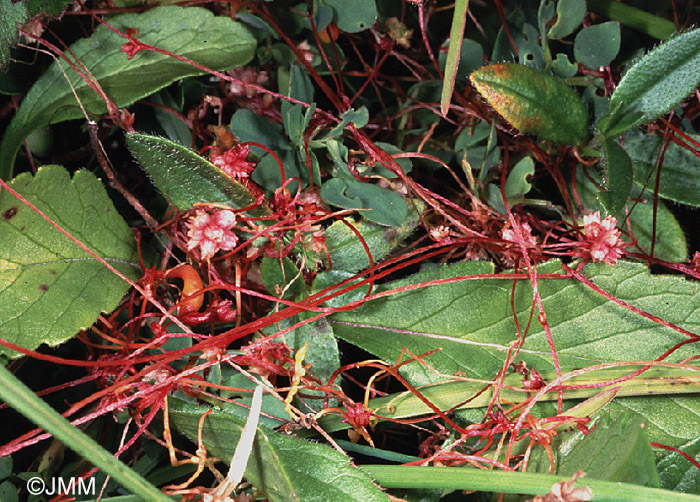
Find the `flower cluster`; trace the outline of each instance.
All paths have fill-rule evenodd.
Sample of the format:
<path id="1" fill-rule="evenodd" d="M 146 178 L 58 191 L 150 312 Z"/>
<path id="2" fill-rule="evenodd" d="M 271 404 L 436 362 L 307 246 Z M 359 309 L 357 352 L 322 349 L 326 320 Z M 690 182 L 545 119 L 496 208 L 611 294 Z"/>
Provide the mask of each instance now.
<path id="1" fill-rule="evenodd" d="M 247 161 L 250 150 L 247 146 L 237 145 L 230 149 L 220 152 L 213 151 L 210 155 L 211 162 L 222 170 L 228 176 L 237 180 L 241 180 L 249 177 L 250 173 L 254 170 L 256 163 Z"/>
<path id="2" fill-rule="evenodd" d="M 614 217 L 608 216 L 601 221 L 599 211 L 584 216 L 584 229 L 585 239 L 589 247 L 588 252 L 593 261 L 598 262 L 602 261 L 609 264 L 615 264 L 622 255 L 625 247 L 628 243 L 624 243 L 620 237 L 620 231 L 616 228 L 617 222 Z"/>
<path id="3" fill-rule="evenodd" d="M 231 250 L 236 246 L 237 238 L 231 229 L 235 223 L 236 219 L 235 213 L 230 210 L 215 210 L 212 215 L 202 209 L 197 209 L 194 216 L 188 219 L 186 223 L 187 229 L 187 250 L 190 251 L 196 248 L 199 248 L 202 260 L 208 260 L 220 250 Z"/>
<path id="4" fill-rule="evenodd" d="M 256 95 L 258 90 L 246 84 L 250 84 L 262 87 L 268 80 L 268 73 L 265 71 L 258 71 L 253 67 L 243 66 L 227 71 L 228 74 L 235 79 L 242 83 L 230 83 L 229 89 L 232 96 L 244 96 L 249 99 Z"/>

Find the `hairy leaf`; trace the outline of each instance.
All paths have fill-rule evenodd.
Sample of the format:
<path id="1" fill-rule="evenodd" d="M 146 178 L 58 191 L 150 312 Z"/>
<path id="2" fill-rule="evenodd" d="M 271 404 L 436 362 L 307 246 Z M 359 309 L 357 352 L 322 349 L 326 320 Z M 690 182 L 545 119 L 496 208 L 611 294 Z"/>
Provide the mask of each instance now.
<path id="1" fill-rule="evenodd" d="M 242 185 L 226 175 L 217 167 L 190 149 L 164 138 L 134 133 L 126 136 L 127 146 L 154 183 L 170 203 L 182 211 L 190 209 L 197 203 L 214 203 L 227 204 L 234 208 L 241 208 L 254 204 L 256 197 Z M 249 214 L 256 216 L 267 214 L 264 205 L 250 210 Z"/>
<path id="2" fill-rule="evenodd" d="M 90 326 L 101 312 L 112 311 L 130 286 L 7 191 L 1 191 L 0 196 L 0 234 L 4 243 L 0 248 L 0 338 L 32 350 L 44 343 L 55 346 L 71 338 L 79 331 Z M 61 166 L 43 166 L 34 177 L 25 173 L 15 179 L 10 185 L 63 228 L 128 277 L 136 281 L 141 273 L 132 232 L 116 211 L 100 181 L 89 171 L 78 171 L 72 178 Z M 1 347 L 0 352 L 15 357 L 20 354 Z"/>
<path id="3" fill-rule="evenodd" d="M 579 145 L 585 143 L 588 138 L 588 113 L 578 94 L 559 79 L 526 66 L 512 63 L 500 63 L 483 67 L 471 74 L 470 79 L 472 83 L 493 108 L 507 121 L 523 133 L 532 134 L 544 139 L 567 145 Z"/>
<path id="4" fill-rule="evenodd" d="M 700 208 L 700 173 L 698 169 L 698 159 L 691 149 L 683 147 L 670 141 L 663 152 L 663 163 L 661 167 L 658 192 L 660 197 Z M 626 136 L 625 141 L 626 150 L 632 159 L 635 173 L 635 183 L 641 186 L 645 186 L 652 192 L 655 188 L 657 172 L 655 168 L 660 151 L 662 140 L 660 136 L 634 132 Z M 700 141 L 700 136 L 690 135 L 695 141 Z"/>
<path id="5" fill-rule="evenodd" d="M 611 96 L 609 113 L 600 120 L 597 127 L 604 136 L 613 137 L 623 134 L 628 128 L 649 122 L 669 112 L 695 89 L 700 81 L 700 27 L 674 37 L 658 46 L 643 57 L 628 70 Z"/>
<path id="6" fill-rule="evenodd" d="M 632 161 L 626 151 L 613 139 L 608 138 L 603 140 L 603 158 L 601 162 L 603 169 L 603 185 L 605 190 L 598 193 L 598 198 L 608 214 L 616 215 L 621 211 L 630 195 L 632 188 L 634 176 L 634 172 Z"/>
<path id="7" fill-rule="evenodd" d="M 340 502 L 379 501 L 386 502 L 387 496 L 373 484 L 369 475 L 352 465 L 349 458 L 327 446 L 298 439 L 258 426 L 255 442 L 244 476 L 272 502 L 315 502 L 325 502 L 331 500 Z M 229 463 L 246 421 L 245 417 L 227 410 L 213 409 L 204 422 L 202 432 L 203 440 L 208 452 Z M 173 398 L 170 402 L 170 419 L 175 428 L 193 440 L 197 440 L 199 420 L 205 409 Z"/>
<path id="8" fill-rule="evenodd" d="M 138 40 L 191 59 L 198 63 L 217 70 L 227 69 L 248 62 L 254 54 L 256 42 L 245 28 L 226 17 L 216 17 L 205 8 L 167 6 L 150 9 L 146 12 L 122 14 L 109 19 L 109 24 L 125 33 L 129 27 L 139 29 Z M 124 107 L 186 76 L 199 75 L 203 72 L 187 63 L 152 51 L 142 51 L 129 60 L 120 47 L 128 41 L 104 26 L 98 26 L 91 38 L 80 40 L 71 46 L 69 54 L 85 65 L 110 99 L 119 107 Z M 53 63 L 32 88 L 25 98 L 6 132 L 0 147 L 0 177 L 7 179 L 12 174 L 12 167 L 18 148 L 31 131 L 50 124 L 84 116 L 64 75 L 65 72 L 82 105 L 88 112 L 99 114 L 107 112 L 106 102 L 65 62 Z"/>

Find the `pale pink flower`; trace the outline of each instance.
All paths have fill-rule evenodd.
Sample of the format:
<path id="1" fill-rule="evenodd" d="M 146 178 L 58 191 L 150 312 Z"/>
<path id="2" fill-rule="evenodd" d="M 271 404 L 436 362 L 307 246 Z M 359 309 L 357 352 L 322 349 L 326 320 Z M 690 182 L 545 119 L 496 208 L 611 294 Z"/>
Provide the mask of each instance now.
<path id="1" fill-rule="evenodd" d="M 198 209 L 193 217 L 189 218 L 186 224 L 188 228 L 187 235 L 187 250 L 190 251 L 198 247 L 200 251 L 202 259 L 207 260 L 213 256 L 220 250 L 231 250 L 236 246 L 237 240 L 235 234 L 231 230 L 236 220 L 236 216 L 234 212 L 229 210 L 217 210 L 211 215 L 206 211 L 202 209 Z"/>
<path id="2" fill-rule="evenodd" d="M 304 60 L 311 64 L 314 57 L 315 53 L 311 48 L 311 46 L 308 41 L 305 40 L 295 46 L 301 54 Z"/>
<path id="3" fill-rule="evenodd" d="M 214 165 L 218 166 L 227 175 L 232 178 L 239 180 L 249 177 L 250 173 L 254 170 L 256 164 L 246 160 L 251 150 L 246 146 L 237 145 L 232 148 L 223 152 L 212 151 L 210 155 L 211 161 Z"/>
<path id="4" fill-rule="evenodd" d="M 237 83 L 231 82 L 229 87 L 231 95 L 236 96 L 244 96 L 249 99 L 256 95 L 258 91 L 254 88 L 243 84 L 252 84 L 262 87 L 268 80 L 268 73 L 265 71 L 257 71 L 254 67 L 243 66 L 232 69 L 227 72 L 230 76 L 240 81 L 242 83 Z"/>
<path id="5" fill-rule="evenodd" d="M 537 241 L 535 237 L 531 234 L 532 230 L 529 224 L 527 222 L 520 224 L 520 228 L 523 239 L 524 238 L 526 247 L 530 247 L 536 245 Z M 513 228 L 509 228 L 502 230 L 501 236 L 504 240 L 519 243 L 516 234 Z"/>
<path id="6" fill-rule="evenodd" d="M 620 231 L 616 228 L 617 222 L 614 217 L 608 216 L 601 221 L 600 216 L 600 211 L 584 216 L 584 230 L 586 241 L 590 244 L 589 252 L 593 261 L 598 262 L 602 261 L 609 264 L 615 264 L 622 255 L 625 247 L 628 243 L 624 243 L 620 237 Z"/>

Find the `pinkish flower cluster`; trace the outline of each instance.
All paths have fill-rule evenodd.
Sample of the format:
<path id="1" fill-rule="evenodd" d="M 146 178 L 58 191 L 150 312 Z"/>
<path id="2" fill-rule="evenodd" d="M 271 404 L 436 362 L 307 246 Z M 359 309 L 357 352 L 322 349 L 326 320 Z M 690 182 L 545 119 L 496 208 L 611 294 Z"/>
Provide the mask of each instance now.
<path id="1" fill-rule="evenodd" d="M 268 73 L 265 71 L 257 71 L 254 67 L 242 66 L 228 71 L 227 73 L 232 77 L 241 82 L 242 83 L 236 83 L 232 82 L 229 87 L 231 95 L 236 96 L 244 96 L 249 99 L 256 95 L 258 90 L 246 84 L 252 84 L 262 87 L 268 80 Z"/>
<path id="2" fill-rule="evenodd" d="M 620 237 L 620 231 L 616 228 L 617 222 L 614 217 L 608 216 L 601 221 L 599 211 L 584 216 L 584 231 L 586 240 L 590 246 L 589 251 L 592 260 L 598 262 L 602 261 L 609 264 L 615 264 L 622 255 L 626 245 Z"/>
<path id="3" fill-rule="evenodd" d="M 187 229 L 187 250 L 190 251 L 198 247 L 203 260 L 208 260 L 220 250 L 231 250 L 236 246 L 237 238 L 231 229 L 235 223 L 236 219 L 235 213 L 230 210 L 215 210 L 212 215 L 203 209 L 197 209 L 195 215 L 188 219 L 186 223 Z"/>
<path id="4" fill-rule="evenodd" d="M 254 170 L 256 163 L 247 161 L 250 150 L 247 146 L 237 145 L 230 149 L 222 152 L 224 153 L 214 151 L 210 154 L 211 162 L 220 168 L 227 175 L 232 178 L 239 180 L 249 177 L 250 173 Z"/>

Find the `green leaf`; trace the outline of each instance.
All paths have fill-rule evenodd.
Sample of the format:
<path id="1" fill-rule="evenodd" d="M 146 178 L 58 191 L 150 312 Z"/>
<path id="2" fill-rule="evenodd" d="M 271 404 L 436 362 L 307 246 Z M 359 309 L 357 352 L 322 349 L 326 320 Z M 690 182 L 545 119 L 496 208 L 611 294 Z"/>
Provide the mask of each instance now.
<path id="1" fill-rule="evenodd" d="M 166 6 L 153 8 L 143 13 L 126 13 L 109 19 L 110 24 L 125 33 L 129 27 L 138 29 L 140 41 L 186 57 L 210 68 L 221 70 L 244 64 L 252 58 L 256 46 L 255 41 L 245 28 L 226 17 L 216 17 L 204 8 Z M 119 107 L 124 107 L 155 92 L 181 78 L 205 73 L 186 63 L 152 51 L 142 51 L 129 60 L 120 47 L 128 41 L 103 26 L 98 26 L 91 38 L 80 40 L 70 47 L 70 54 L 84 64 L 99 83 L 106 94 Z M 25 98 L 7 130 L 0 146 L 0 177 L 7 179 L 11 174 L 17 150 L 29 133 L 46 125 L 84 116 L 67 81 L 58 65 L 55 61 L 35 84 Z M 82 104 L 89 113 L 100 114 L 107 112 L 106 103 L 63 61 L 60 65 L 66 73 Z"/>
<path id="2" fill-rule="evenodd" d="M 598 194 L 598 198 L 608 214 L 616 215 L 621 211 L 630 195 L 632 188 L 634 176 L 634 171 L 631 159 L 627 153 L 614 139 L 607 138 L 602 140 L 603 146 L 603 157 L 601 162 L 603 169 L 603 187 L 606 189 Z"/>
<path id="3" fill-rule="evenodd" d="M 527 179 L 535 173 L 534 163 L 531 157 L 527 156 L 522 159 L 516 164 L 508 175 L 505 185 L 505 191 L 507 198 L 525 195 L 532 189 L 532 184 Z"/>
<path id="4" fill-rule="evenodd" d="M 698 170 L 698 159 L 691 148 L 685 148 L 673 142 L 669 142 L 664 153 L 659 182 L 659 196 L 677 202 L 700 207 L 700 174 Z M 662 137 L 639 132 L 635 132 L 627 135 L 625 139 L 625 147 L 633 162 L 636 183 L 641 186 L 646 185 L 650 191 L 654 190 L 657 172 L 655 168 L 661 145 Z M 690 135 L 695 141 L 700 141 L 700 135 Z"/>
<path id="5" fill-rule="evenodd" d="M 676 36 L 658 46 L 643 57 L 628 70 L 611 96 L 609 113 L 600 120 L 597 127 L 607 138 L 622 135 L 628 128 L 652 121 L 667 113 L 694 91 L 700 81 L 700 27 Z"/>
<path id="6" fill-rule="evenodd" d="M 377 501 L 386 502 L 387 496 L 373 484 L 370 476 L 352 465 L 349 458 L 327 446 L 298 439 L 258 426 L 254 445 L 244 476 L 272 502 L 324 502 L 331 500 L 340 502 Z M 205 420 L 202 431 L 204 444 L 210 453 L 227 462 L 231 460 L 246 420 L 228 411 L 213 409 Z M 170 420 L 176 429 L 193 440 L 197 440 L 199 420 L 206 408 L 186 403 L 178 399 L 170 398 Z"/>
<path id="7" fill-rule="evenodd" d="M 598 68 L 608 66 L 617 55 L 620 49 L 621 37 L 619 23 L 611 21 L 595 25 L 585 28 L 578 33 L 575 39 L 574 46 L 574 53 L 576 61 L 591 69 L 597 70 Z"/>
<path id="8" fill-rule="evenodd" d="M 341 270 L 354 273 L 369 267 L 369 259 L 366 251 L 359 238 L 348 226 L 352 224 L 362 237 L 370 250 L 375 263 L 382 259 L 412 233 L 420 222 L 419 215 L 411 202 L 407 201 L 407 216 L 399 226 L 390 228 L 370 222 L 362 221 L 355 223 L 351 221 L 336 221 L 325 230 L 326 245 L 331 261 L 333 271 Z M 414 201 L 421 211 L 424 206 L 419 201 Z"/>
<path id="9" fill-rule="evenodd" d="M 586 13 L 586 0 L 559 0 L 557 4 L 557 20 L 547 33 L 548 38 L 558 40 L 566 37 L 573 33 L 581 24 Z"/>
<path id="10" fill-rule="evenodd" d="M 556 76 L 565 79 L 572 77 L 578 73 L 578 66 L 575 64 L 570 62 L 568 58 L 565 54 L 559 53 L 553 61 L 552 64 L 552 70 Z"/>
<path id="11" fill-rule="evenodd" d="M 379 224 L 389 226 L 398 226 L 403 222 L 407 214 L 405 201 L 401 196 L 391 190 L 370 183 L 366 183 L 351 179 L 331 178 L 322 185 L 320 195 L 327 203 L 347 209 L 360 209 L 364 218 Z"/>
<path id="12" fill-rule="evenodd" d="M 660 487 L 659 473 L 656 468 L 654 455 L 649 444 L 642 418 L 626 412 L 619 413 L 602 412 L 594 425 L 589 423 L 589 432 L 585 435 L 579 431 L 572 433 L 562 433 L 555 438 L 552 445 L 555 456 L 555 474 L 570 477 L 578 471 L 584 471 L 587 478 L 607 481 L 622 482 L 651 487 Z M 550 472 L 550 461 L 541 447 L 534 452 L 528 465 L 528 472 Z"/>
<path id="13" fill-rule="evenodd" d="M 329 138 L 337 138 L 341 135 L 343 130 L 350 124 L 359 129 L 365 126 L 369 120 L 369 113 L 366 107 L 363 106 L 357 110 L 351 109 L 348 110 L 341 115 L 341 123 L 338 124 L 330 130 L 324 139 Z"/>
<path id="14" fill-rule="evenodd" d="M 0 0 L 0 71 L 6 71 L 10 60 L 10 47 L 19 41 L 19 34 L 18 25 L 22 24 L 28 21 L 28 12 L 25 4 L 21 2 L 13 3 L 9 0 Z"/>
<path id="15" fill-rule="evenodd" d="M 6 191 L 0 194 L 0 233 L 3 243 L 0 249 L 0 338 L 29 349 L 35 349 L 43 343 L 55 346 L 71 338 L 79 331 L 92 325 L 100 313 L 113 311 L 130 286 L 84 251 L 39 215 Z M 72 178 L 61 166 L 43 166 L 34 177 L 23 172 L 10 185 L 59 225 L 132 280 L 138 280 L 141 273 L 132 232 L 116 211 L 100 181 L 89 171 L 78 171 Z M 21 354 L 2 347 L 0 353 L 16 357 Z"/>
<path id="16" fill-rule="evenodd" d="M 399 292 L 369 302 L 351 312 L 334 314 L 330 318 L 336 335 L 388 361 L 395 361 L 404 347 L 414 354 L 423 354 L 438 348 L 442 350 L 426 358 L 426 362 L 443 374 L 463 372 L 471 377 L 489 379 L 497 375 L 516 333 L 511 306 L 511 294 L 521 327 L 527 324 L 532 304 L 532 287 L 528 280 L 518 281 L 514 290 L 512 279 L 476 279 Z M 579 368 L 604 362 L 638 360 L 652 360 L 686 337 L 677 332 L 646 319 L 606 299 L 574 279 L 540 279 L 538 285 L 561 365 L 565 369 Z M 700 310 L 700 295 L 695 284 L 676 276 L 650 275 L 645 265 L 620 262 L 615 267 L 591 262 L 583 269 L 586 276 L 602 289 L 635 306 L 694 332 L 700 330 L 700 323 L 692 316 Z M 443 266 L 416 274 L 404 280 L 378 286 L 374 293 L 434 280 L 493 273 L 493 265 L 471 262 Z M 530 367 L 540 371 L 553 369 L 551 351 L 540 323 L 532 323 L 519 357 Z M 440 379 L 430 370 L 419 365 L 407 365 L 402 371 L 415 386 Z M 539 274 L 556 273 L 561 269 L 556 261 L 538 265 Z M 684 346 L 671 356 L 674 362 L 694 354 L 694 349 Z"/>
<path id="17" fill-rule="evenodd" d="M 659 200 L 656 212 L 656 228 L 654 256 L 659 259 L 671 262 L 685 262 L 687 258 L 687 244 L 685 234 L 671 211 L 665 206 L 663 202 Z M 641 192 L 636 188 L 632 193 L 633 197 L 641 199 L 635 206 L 629 216 L 629 221 L 633 235 L 637 239 L 637 243 L 644 252 L 649 253 L 651 248 L 654 213 L 653 200 L 653 194 L 648 191 Z M 577 177 L 577 186 L 582 203 L 593 210 L 604 210 L 597 197 L 598 189 L 578 170 Z M 622 211 L 615 215 L 618 221 L 618 228 L 627 231 L 626 216 Z M 630 239 L 623 235 L 623 239 L 629 241 Z"/>
<path id="18" fill-rule="evenodd" d="M 471 82 L 497 112 L 507 121 L 523 133 L 532 134 L 544 139 L 567 145 L 580 145 L 588 140 L 588 113 L 578 94 L 559 79 L 526 66 L 510 63 L 500 63 L 483 67 L 470 75 Z"/>
<path id="19" fill-rule="evenodd" d="M 377 21 L 377 8 L 374 0 L 358 0 L 351 2 L 344 0 L 322 0 L 322 3 L 332 8 L 334 12 L 334 21 L 340 30 L 349 33 L 356 33 L 370 28 Z"/>
<path id="20" fill-rule="evenodd" d="M 283 257 L 282 260 L 266 256 L 262 258 L 261 271 L 263 283 L 270 294 L 279 298 L 290 299 L 304 294 L 306 289 L 303 277 L 294 263 L 287 257 Z"/>
<path id="21" fill-rule="evenodd" d="M 134 133 L 126 135 L 126 145 L 157 187 L 170 203 L 182 211 L 193 208 L 196 203 L 214 203 L 225 204 L 235 208 L 241 208 L 253 204 L 256 198 L 247 188 L 227 176 L 217 167 L 190 149 L 164 138 Z M 260 206 L 247 212 L 254 217 L 269 214 L 266 206 Z"/>
<path id="22" fill-rule="evenodd" d="M 657 466 L 662 487 L 668 490 L 686 493 L 700 493 L 700 470 L 680 454 L 676 452 L 669 452 L 658 462 Z M 695 458 L 700 454 L 700 436 L 679 448 L 687 454 Z"/>

